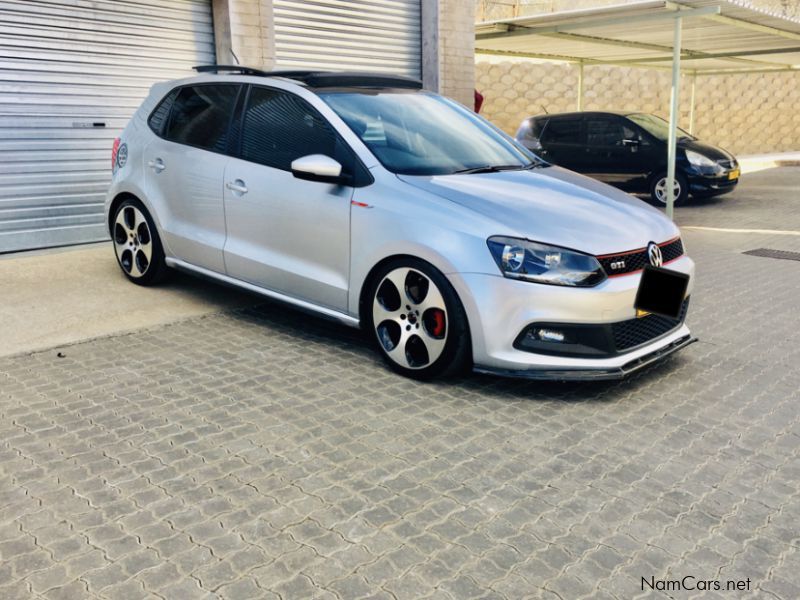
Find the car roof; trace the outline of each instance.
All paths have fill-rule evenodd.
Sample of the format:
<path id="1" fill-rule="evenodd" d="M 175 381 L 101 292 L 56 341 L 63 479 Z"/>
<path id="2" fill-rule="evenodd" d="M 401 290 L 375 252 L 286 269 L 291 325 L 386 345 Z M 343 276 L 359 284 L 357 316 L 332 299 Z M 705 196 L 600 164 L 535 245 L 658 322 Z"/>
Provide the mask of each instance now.
<path id="1" fill-rule="evenodd" d="M 536 115 L 529 118 L 531 119 L 538 120 L 547 119 L 555 117 L 573 117 L 596 116 L 614 116 L 625 117 L 639 113 L 636 111 L 572 111 L 574 112 L 551 113 Z"/>
<path id="2" fill-rule="evenodd" d="M 408 77 L 394 74 L 376 72 L 342 71 L 338 72 L 313 70 L 282 70 L 266 71 L 250 67 L 235 65 L 201 65 L 193 68 L 201 75 L 210 74 L 241 75 L 247 77 L 263 77 L 269 79 L 280 79 L 314 90 L 333 89 L 337 91 L 387 89 L 422 90 L 422 81 Z"/>

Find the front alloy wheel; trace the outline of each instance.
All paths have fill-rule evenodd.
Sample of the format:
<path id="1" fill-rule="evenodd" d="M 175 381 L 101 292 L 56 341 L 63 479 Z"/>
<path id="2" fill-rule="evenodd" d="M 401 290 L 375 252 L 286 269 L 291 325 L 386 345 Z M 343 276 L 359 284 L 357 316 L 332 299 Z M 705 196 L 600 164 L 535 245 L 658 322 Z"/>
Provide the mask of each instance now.
<path id="1" fill-rule="evenodd" d="M 654 177 L 651 187 L 651 196 L 655 202 L 663 206 L 667 206 L 668 198 L 667 173 L 662 173 Z M 688 198 L 689 193 L 688 188 L 688 182 L 684 176 L 676 172 L 673 187 L 674 193 L 675 205 L 679 206 L 685 203 Z"/>
<path id="2" fill-rule="evenodd" d="M 390 366 L 402 374 L 421 379 L 426 379 L 436 375 L 456 373 L 464 366 L 469 346 L 464 312 L 451 286 L 439 272 L 419 260 L 419 264 L 394 265 L 379 277 L 372 296 L 371 323 L 379 348 Z"/>

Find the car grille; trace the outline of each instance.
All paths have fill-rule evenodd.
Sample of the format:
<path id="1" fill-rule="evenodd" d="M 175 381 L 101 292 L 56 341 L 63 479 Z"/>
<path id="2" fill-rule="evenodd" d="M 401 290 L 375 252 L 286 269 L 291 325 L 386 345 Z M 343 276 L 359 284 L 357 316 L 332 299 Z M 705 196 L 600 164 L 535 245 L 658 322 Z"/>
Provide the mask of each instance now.
<path id="1" fill-rule="evenodd" d="M 649 342 L 675 329 L 682 324 L 685 319 L 688 310 L 689 298 L 685 298 L 678 319 L 652 314 L 642 317 L 614 323 L 611 327 L 615 348 L 617 352 L 625 351 Z"/>
<path id="2" fill-rule="evenodd" d="M 737 164 L 736 160 L 718 160 L 717 163 L 722 167 L 726 169 L 732 169 L 736 168 Z"/>
<path id="3" fill-rule="evenodd" d="M 648 254 L 646 248 L 642 248 L 634 251 L 610 255 L 605 255 L 597 257 L 600 263 L 607 275 L 611 276 L 634 273 L 643 269 L 645 265 L 649 264 Z M 675 239 L 659 244 L 662 252 L 663 262 L 666 263 L 679 257 L 684 254 L 684 249 L 680 237 Z"/>

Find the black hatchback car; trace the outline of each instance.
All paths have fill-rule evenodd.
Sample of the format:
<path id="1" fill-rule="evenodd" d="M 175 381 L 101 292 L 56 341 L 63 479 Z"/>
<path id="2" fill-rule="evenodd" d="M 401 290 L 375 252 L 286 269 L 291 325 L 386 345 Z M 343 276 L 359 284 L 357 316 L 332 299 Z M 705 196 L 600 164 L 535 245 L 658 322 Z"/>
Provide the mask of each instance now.
<path id="1" fill-rule="evenodd" d="M 667 189 L 666 185 L 668 122 L 656 116 L 644 113 L 577 112 L 535 116 L 524 121 L 516 134 L 517 140 L 548 162 L 582 173 L 632 193 L 648 193 L 656 204 L 667 203 Z M 726 193 L 734 189 L 739 180 L 740 170 L 736 158 L 726 151 L 700 141 L 685 131 L 678 129 L 675 193 L 676 205 L 685 203 L 689 197 L 707 197 Z"/>

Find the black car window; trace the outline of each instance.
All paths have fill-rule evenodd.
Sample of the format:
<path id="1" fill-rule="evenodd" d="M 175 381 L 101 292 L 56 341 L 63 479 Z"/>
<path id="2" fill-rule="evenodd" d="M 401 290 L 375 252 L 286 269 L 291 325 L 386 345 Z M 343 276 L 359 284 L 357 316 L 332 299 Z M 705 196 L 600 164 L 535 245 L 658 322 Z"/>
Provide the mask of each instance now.
<path id="1" fill-rule="evenodd" d="M 233 84 L 212 84 L 182 87 L 174 102 L 165 135 L 166 138 L 172 141 L 218 152 L 225 152 L 227 148 L 229 123 L 240 86 Z"/>
<path id="2" fill-rule="evenodd" d="M 309 103 L 293 94 L 267 88 L 252 87 L 245 111 L 241 153 L 243 159 L 288 171 L 294 159 L 313 154 L 322 154 L 334 158 L 346 168 L 352 166 L 352 157 L 331 126 Z"/>
<path id="3" fill-rule="evenodd" d="M 151 114 L 148 120 L 148 124 L 153 131 L 159 136 L 163 134 L 164 126 L 165 126 L 175 99 L 178 93 L 179 89 L 174 89 L 162 100 Z"/>
<path id="4" fill-rule="evenodd" d="M 581 123 L 580 119 L 555 119 L 551 118 L 548 122 L 543 134 L 542 141 L 548 143 L 575 144 L 579 144 L 583 143 L 583 139 Z"/>
<path id="5" fill-rule="evenodd" d="M 622 146 L 622 139 L 626 139 L 624 130 L 621 120 L 612 118 L 602 117 L 590 117 L 586 119 L 587 145 L 592 146 Z"/>

